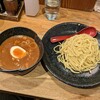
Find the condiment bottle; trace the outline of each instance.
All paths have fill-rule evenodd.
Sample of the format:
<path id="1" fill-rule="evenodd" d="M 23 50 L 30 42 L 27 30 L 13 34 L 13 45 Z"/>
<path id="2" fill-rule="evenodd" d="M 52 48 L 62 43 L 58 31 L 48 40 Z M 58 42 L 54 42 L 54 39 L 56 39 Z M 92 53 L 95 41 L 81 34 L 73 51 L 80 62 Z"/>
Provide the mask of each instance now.
<path id="1" fill-rule="evenodd" d="M 3 0 L 0 0 L 0 13 L 1 13 L 5 12 L 5 8 L 3 2 Z"/>
<path id="2" fill-rule="evenodd" d="M 25 4 L 25 11 L 26 15 L 30 16 L 34 16 L 37 15 L 37 14 L 39 10 L 39 0 L 24 0 Z"/>
<path id="3" fill-rule="evenodd" d="M 3 0 L 6 11 L 9 15 L 16 15 L 18 8 L 18 0 Z"/>

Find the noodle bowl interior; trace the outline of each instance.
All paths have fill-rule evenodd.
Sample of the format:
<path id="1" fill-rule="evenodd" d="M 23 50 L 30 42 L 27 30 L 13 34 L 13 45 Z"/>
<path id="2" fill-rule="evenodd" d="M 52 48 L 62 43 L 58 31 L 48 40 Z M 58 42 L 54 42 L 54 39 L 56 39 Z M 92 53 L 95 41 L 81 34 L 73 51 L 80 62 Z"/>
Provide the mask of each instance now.
<path id="1" fill-rule="evenodd" d="M 26 69 L 30 67 L 36 63 L 39 57 L 40 53 L 39 48 L 34 39 L 30 37 L 22 35 L 16 35 L 18 36 L 13 36 L 7 39 L 1 44 L 0 49 L 0 63 L 1 69 L 10 70 L 14 70 L 18 69 L 21 70 L 19 69 L 23 70 Z"/>
<path id="2" fill-rule="evenodd" d="M 100 64 L 100 53 L 98 41 L 97 39 L 90 36 L 86 34 L 82 34 L 80 35 L 76 35 L 68 39 L 67 39 L 61 43 L 54 47 L 54 51 L 58 54 L 57 58 L 59 63 L 60 61 L 64 66 L 66 68 L 70 70 L 71 72 L 75 73 L 88 72 L 86 71 L 92 72 L 90 71 L 96 67 L 99 62 Z"/>

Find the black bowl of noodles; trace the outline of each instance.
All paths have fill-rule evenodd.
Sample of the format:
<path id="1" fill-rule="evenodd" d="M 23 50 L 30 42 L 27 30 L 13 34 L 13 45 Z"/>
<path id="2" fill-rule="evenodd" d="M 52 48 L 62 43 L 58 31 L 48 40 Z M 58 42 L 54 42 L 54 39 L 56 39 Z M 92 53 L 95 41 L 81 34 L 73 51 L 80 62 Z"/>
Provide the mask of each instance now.
<path id="1" fill-rule="evenodd" d="M 8 29 L 4 31 L 0 34 L 0 71 L 2 72 L 6 72 L 15 74 L 24 75 L 33 70 L 40 61 L 43 55 L 44 51 L 44 49 L 43 44 L 41 40 L 38 36 L 33 30 L 23 27 L 14 27 L 9 29 Z"/>
<path id="2" fill-rule="evenodd" d="M 78 73 L 74 73 L 70 70 L 67 67 L 66 69 L 63 63 L 62 65 L 62 63 L 58 61 L 57 56 L 60 54 L 58 54 L 54 51 L 54 47 L 55 47 L 60 44 L 58 42 L 56 43 L 52 43 L 50 42 L 50 38 L 54 36 L 66 35 L 70 35 L 74 34 L 84 28 L 88 27 L 89 26 L 80 23 L 72 22 L 64 22 L 66 23 L 61 23 L 49 29 L 44 36 L 42 40 L 44 45 L 45 51 L 44 49 L 44 54 L 42 59 L 42 63 L 45 68 L 47 68 L 47 70 L 51 72 L 56 78 L 63 82 L 72 86 L 78 87 L 81 88 L 89 88 L 100 85 L 100 64 L 96 64 L 98 65 L 92 70 L 91 71 L 90 73 L 89 71 Z M 98 34 L 97 35 L 95 38 L 98 40 L 99 44 L 100 47 L 100 32 L 97 31 Z M 81 59 L 83 59 L 82 57 Z M 69 46 L 70 48 L 70 45 Z"/>

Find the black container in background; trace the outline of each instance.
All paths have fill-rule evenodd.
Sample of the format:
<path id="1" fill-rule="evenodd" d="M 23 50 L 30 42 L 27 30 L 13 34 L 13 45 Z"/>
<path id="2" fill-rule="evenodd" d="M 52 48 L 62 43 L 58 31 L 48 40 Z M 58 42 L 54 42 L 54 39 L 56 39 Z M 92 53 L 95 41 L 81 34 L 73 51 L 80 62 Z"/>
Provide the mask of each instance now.
<path id="1" fill-rule="evenodd" d="M 3 0 L 0 0 L 0 13 L 4 13 L 5 12 L 5 8 L 3 2 Z"/>

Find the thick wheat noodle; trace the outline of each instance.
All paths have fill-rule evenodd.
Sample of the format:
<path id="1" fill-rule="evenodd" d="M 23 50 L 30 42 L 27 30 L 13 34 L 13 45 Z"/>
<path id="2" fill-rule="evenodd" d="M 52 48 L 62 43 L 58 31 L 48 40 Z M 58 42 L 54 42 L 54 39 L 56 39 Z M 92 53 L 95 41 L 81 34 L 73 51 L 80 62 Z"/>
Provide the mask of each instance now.
<path id="1" fill-rule="evenodd" d="M 70 38 L 65 40 L 65 41 L 54 47 L 54 51 L 58 54 L 57 58 L 59 62 L 61 62 L 63 65 L 74 73 L 79 73 L 83 72 L 90 71 L 95 68 L 100 61 L 100 54 L 99 45 L 97 39 L 90 36 L 86 34 L 82 34 L 80 35 L 76 35 Z"/>

